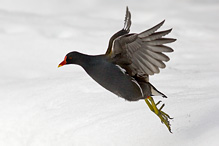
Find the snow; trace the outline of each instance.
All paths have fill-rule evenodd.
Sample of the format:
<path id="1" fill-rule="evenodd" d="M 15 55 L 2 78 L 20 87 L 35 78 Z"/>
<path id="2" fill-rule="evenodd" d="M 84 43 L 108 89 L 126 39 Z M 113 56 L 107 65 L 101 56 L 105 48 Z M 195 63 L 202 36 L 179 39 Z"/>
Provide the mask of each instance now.
<path id="1" fill-rule="evenodd" d="M 59 0 L 22 0 L 18 1 L 12 0 L 0 0 L 0 60 L 1 64 L 0 81 L 0 146 L 7 146 L 77 146 L 93 145 L 95 146 L 110 145 L 143 146 L 141 145 L 165 146 L 170 145 L 185 146 L 213 146 L 218 145 L 219 129 L 219 113 L 217 109 L 219 105 L 219 89 L 218 43 L 219 21 L 218 17 L 219 9 L 219 2 L 215 0 L 182 0 L 176 1 L 172 0 L 160 1 L 162 0 L 145 1 L 141 0 L 133 1 L 99 0 L 81 1 Z M 156 96 L 155 101 L 162 100 L 166 105 L 163 109 L 175 119 L 171 121 L 173 134 L 169 133 L 165 125 L 161 124 L 159 119 L 153 114 L 142 100 L 137 102 L 129 102 L 117 97 L 103 88 L 90 78 L 81 67 L 73 65 L 56 68 L 67 53 L 74 50 L 89 54 L 100 54 L 105 52 L 109 38 L 115 32 L 122 28 L 125 12 L 125 8 L 128 5 L 132 14 L 132 32 L 140 32 L 166 19 L 165 25 L 161 29 L 174 28 L 169 37 L 177 38 L 177 42 L 170 45 L 176 51 L 168 56 L 172 59 L 167 64 L 167 68 L 161 71 L 161 73 L 150 78 L 152 84 L 169 97 L 167 100 Z"/>

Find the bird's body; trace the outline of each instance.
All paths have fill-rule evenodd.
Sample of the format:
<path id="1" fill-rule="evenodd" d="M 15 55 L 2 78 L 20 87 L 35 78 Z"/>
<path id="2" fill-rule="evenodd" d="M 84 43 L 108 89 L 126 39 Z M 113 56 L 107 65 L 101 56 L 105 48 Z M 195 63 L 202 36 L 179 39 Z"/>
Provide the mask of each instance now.
<path id="1" fill-rule="evenodd" d="M 77 52 L 73 52 L 71 53 L 76 55 L 76 54 L 81 58 L 79 63 L 75 63 L 83 67 L 84 69 L 95 81 L 108 90 L 112 92 L 120 97 L 125 98 L 125 99 L 130 101 L 137 100 L 143 98 L 141 99 L 145 98 L 142 95 L 141 90 L 138 85 L 133 78 L 129 76 L 121 70 L 118 65 L 113 64 L 106 56 L 102 55 L 91 56 Z"/>
<path id="2" fill-rule="evenodd" d="M 59 64 L 59 67 L 68 64 L 76 64 L 82 66 L 87 73 L 98 83 L 106 89 L 110 91 L 118 96 L 123 98 L 129 101 L 136 101 L 142 99 L 144 99 L 147 104 L 152 111 L 156 114 L 167 127 L 171 132 L 170 125 L 168 119 L 171 119 L 168 114 L 161 111 L 164 105 L 164 103 L 159 110 L 157 106 L 160 102 L 156 104 L 151 96 L 160 96 L 167 97 L 155 88 L 149 81 L 149 76 L 160 72 L 159 68 L 164 68 L 167 66 L 163 63 L 169 61 L 169 57 L 162 53 L 165 52 L 174 52 L 170 47 L 163 45 L 175 41 L 175 39 L 169 38 L 162 38 L 166 35 L 171 32 L 171 29 L 165 31 L 155 32 L 163 25 L 164 21 L 149 29 L 138 34 L 136 33 L 129 34 L 131 23 L 131 15 L 127 7 L 124 28 L 112 36 L 109 42 L 108 48 L 105 54 L 99 55 L 88 55 L 73 51 L 66 55 L 64 61 Z"/>

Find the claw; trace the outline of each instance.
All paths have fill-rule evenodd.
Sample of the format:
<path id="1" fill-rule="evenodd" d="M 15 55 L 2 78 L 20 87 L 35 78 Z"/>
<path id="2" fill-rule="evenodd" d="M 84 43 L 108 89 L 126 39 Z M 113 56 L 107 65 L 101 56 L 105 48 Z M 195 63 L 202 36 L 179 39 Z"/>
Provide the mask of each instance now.
<path id="1" fill-rule="evenodd" d="M 166 116 L 166 117 L 170 119 L 175 119 L 173 118 L 172 118 L 167 114 L 165 112 L 161 111 L 162 114 Z"/>
<path id="2" fill-rule="evenodd" d="M 145 101 L 149 107 L 151 111 L 155 113 L 160 119 L 162 123 L 164 123 L 170 132 L 172 133 L 171 130 L 169 119 L 174 119 L 169 116 L 169 115 L 162 111 L 162 110 L 165 105 L 164 103 L 158 110 L 157 105 L 162 101 L 158 101 L 156 105 L 152 97 L 150 97 L 150 96 L 146 98 Z"/>
<path id="3" fill-rule="evenodd" d="M 159 111 L 161 111 L 164 106 L 166 105 L 164 104 L 160 107 Z"/>
<path id="4" fill-rule="evenodd" d="M 159 101 L 155 104 L 157 105 L 161 103 L 163 101 Z"/>

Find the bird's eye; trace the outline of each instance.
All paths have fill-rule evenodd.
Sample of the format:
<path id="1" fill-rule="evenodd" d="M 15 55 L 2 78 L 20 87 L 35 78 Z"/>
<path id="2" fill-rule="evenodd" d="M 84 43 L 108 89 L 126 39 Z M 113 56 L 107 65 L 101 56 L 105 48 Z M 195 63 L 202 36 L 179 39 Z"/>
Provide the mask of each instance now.
<path id="1" fill-rule="evenodd" d="M 69 59 L 72 59 L 72 57 L 69 57 Z"/>

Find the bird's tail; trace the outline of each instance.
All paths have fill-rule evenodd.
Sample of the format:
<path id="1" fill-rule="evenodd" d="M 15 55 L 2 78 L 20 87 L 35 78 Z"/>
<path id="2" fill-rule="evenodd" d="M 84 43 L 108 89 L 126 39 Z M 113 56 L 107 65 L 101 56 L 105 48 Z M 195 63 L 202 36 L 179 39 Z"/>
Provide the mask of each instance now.
<path id="1" fill-rule="evenodd" d="M 150 96 L 162 96 L 163 98 L 167 98 L 167 96 L 163 94 L 163 93 L 159 91 L 151 84 L 150 83 L 151 87 L 151 93 L 152 95 Z"/>

